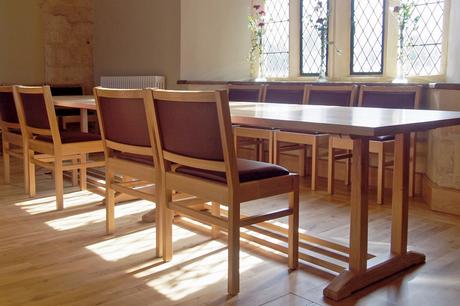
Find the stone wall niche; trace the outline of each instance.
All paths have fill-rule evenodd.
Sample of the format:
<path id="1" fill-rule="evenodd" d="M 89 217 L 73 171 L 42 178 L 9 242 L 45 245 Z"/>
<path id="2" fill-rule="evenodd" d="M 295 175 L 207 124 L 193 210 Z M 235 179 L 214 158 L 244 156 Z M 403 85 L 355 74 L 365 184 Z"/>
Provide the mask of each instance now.
<path id="1" fill-rule="evenodd" d="M 90 94 L 93 86 L 93 58 L 94 24 L 94 5 L 92 0 L 42 0 L 42 10 L 44 26 L 45 82 L 48 84 L 79 84 L 83 86 L 85 93 Z"/>

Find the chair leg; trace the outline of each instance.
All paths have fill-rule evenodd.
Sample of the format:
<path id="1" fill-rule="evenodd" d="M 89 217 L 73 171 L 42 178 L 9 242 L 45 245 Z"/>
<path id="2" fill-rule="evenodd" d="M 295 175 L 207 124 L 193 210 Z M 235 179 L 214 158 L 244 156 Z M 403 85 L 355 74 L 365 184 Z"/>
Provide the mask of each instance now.
<path id="1" fill-rule="evenodd" d="M 257 143 L 256 147 L 257 145 L 257 155 L 256 160 L 259 161 L 263 161 L 264 159 L 264 142 L 263 140 L 258 143 Z"/>
<path id="2" fill-rule="evenodd" d="M 268 154 L 269 154 L 268 158 L 268 162 L 270 163 L 274 163 L 274 156 L 273 158 L 274 150 L 274 133 L 272 132 L 269 138 L 268 143 Z"/>
<path id="3" fill-rule="evenodd" d="M 238 144 L 239 138 L 236 133 L 235 130 L 233 134 L 234 140 L 235 154 L 238 158 Z"/>
<path id="4" fill-rule="evenodd" d="M 29 190 L 29 196 L 34 197 L 36 193 L 36 185 L 35 168 L 35 164 L 33 163 L 34 155 L 34 151 L 30 150 L 28 150 L 27 162 L 28 172 L 28 178 L 29 184 L 28 182 Z"/>
<path id="5" fill-rule="evenodd" d="M 305 167 L 305 161 L 307 153 L 307 149 L 305 145 L 300 149 L 298 161 L 299 175 L 303 177 L 306 176 Z"/>
<path id="6" fill-rule="evenodd" d="M 213 216 L 220 217 L 220 204 L 216 202 L 212 202 L 211 205 L 211 213 Z M 213 238 L 218 238 L 220 234 L 220 230 L 219 226 L 215 225 L 212 225 L 211 232 Z"/>
<path id="7" fill-rule="evenodd" d="M 410 155 L 411 157 L 409 165 L 410 170 L 409 175 L 409 197 L 414 197 L 415 193 L 415 184 L 416 164 L 416 133 L 412 133 L 411 136 L 411 150 Z"/>
<path id="8" fill-rule="evenodd" d="M 232 201 L 229 206 L 228 217 L 228 295 L 234 295 L 238 294 L 239 290 L 239 261 L 240 239 L 240 203 L 236 201 Z"/>
<path id="9" fill-rule="evenodd" d="M 275 136 L 273 147 L 273 162 L 274 164 L 278 164 L 280 163 L 279 158 L 280 160 L 279 149 L 279 141 L 277 140 L 276 133 Z"/>
<path id="10" fill-rule="evenodd" d="M 10 147 L 7 139 L 4 136 L 2 144 L 3 159 L 4 165 L 4 182 L 7 184 L 11 183 L 10 182 L 10 160 L 9 147 Z"/>
<path id="11" fill-rule="evenodd" d="M 87 175 L 86 160 L 87 158 L 85 153 L 82 153 L 80 157 L 80 164 L 82 165 L 79 170 L 80 174 L 80 189 L 82 190 L 86 190 L 87 188 Z"/>
<path id="12" fill-rule="evenodd" d="M 328 154 L 328 194 L 332 195 L 334 190 L 334 180 L 335 172 L 334 166 L 335 161 L 334 156 L 334 149 L 332 145 L 332 140 L 330 137 L 329 141 Z"/>
<path id="13" fill-rule="evenodd" d="M 113 184 L 114 175 L 111 171 L 107 170 L 106 173 L 106 189 L 105 194 L 106 216 L 106 233 L 109 234 L 113 234 L 115 230 L 115 219 L 114 215 L 115 197 L 115 191 L 111 188 L 112 182 Z"/>
<path id="14" fill-rule="evenodd" d="M 26 143 L 23 143 L 23 162 L 24 182 L 24 189 L 26 194 L 29 194 L 30 189 L 29 166 L 29 162 L 28 157 L 29 152 L 28 147 Z"/>
<path id="15" fill-rule="evenodd" d="M 385 181 L 384 183 L 385 175 L 385 157 L 384 144 L 380 144 L 380 146 L 378 152 L 378 164 L 377 189 L 377 198 L 376 200 L 377 204 L 383 204 L 384 191 L 384 187 Z"/>
<path id="16" fill-rule="evenodd" d="M 295 188 L 293 192 L 289 193 L 289 206 L 294 212 L 289 216 L 288 243 L 288 263 L 289 269 L 297 269 L 298 265 L 299 234 L 298 232 L 299 224 L 299 184 L 297 176 L 293 183 Z"/>
<path id="17" fill-rule="evenodd" d="M 346 186 L 348 186 L 350 185 L 351 169 L 351 160 L 350 158 L 346 158 L 345 161 L 345 177 L 344 182 Z M 350 150 L 346 150 L 347 154 L 349 154 L 351 153 Z"/>
<path id="18" fill-rule="evenodd" d="M 74 169 L 73 171 L 72 169 L 72 186 L 74 186 L 78 185 L 78 169 Z M 78 163 L 78 159 L 72 159 L 72 164 L 75 165 Z"/>
<path id="19" fill-rule="evenodd" d="M 314 191 L 316 190 L 316 185 L 317 175 L 318 169 L 317 171 L 318 153 L 318 145 L 317 140 L 318 139 L 314 138 L 313 143 L 311 147 L 312 165 L 311 172 L 311 190 Z"/>
<path id="20" fill-rule="evenodd" d="M 58 157 L 55 158 L 54 168 L 54 172 L 56 199 L 56 206 L 57 210 L 63 210 L 64 206 L 64 201 L 63 197 L 64 193 L 63 180 L 63 163 L 62 158 Z"/>
<path id="21" fill-rule="evenodd" d="M 172 234 L 172 228 L 173 210 L 169 209 L 168 204 L 172 199 L 172 190 L 161 190 L 161 196 L 160 203 L 162 211 L 162 215 L 163 233 L 163 261 L 170 261 L 173 255 Z M 164 187 L 161 189 L 165 189 Z"/>

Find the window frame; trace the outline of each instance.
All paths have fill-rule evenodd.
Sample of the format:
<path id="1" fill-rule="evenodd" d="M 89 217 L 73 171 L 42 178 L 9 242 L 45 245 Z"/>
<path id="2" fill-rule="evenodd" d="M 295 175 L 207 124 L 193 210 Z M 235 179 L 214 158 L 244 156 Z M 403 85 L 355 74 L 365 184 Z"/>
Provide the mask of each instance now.
<path id="1" fill-rule="evenodd" d="M 390 7 L 395 6 L 398 0 L 386 0 L 385 15 L 384 20 L 385 24 L 383 36 L 384 43 L 383 58 L 383 73 L 379 74 L 351 74 L 350 60 L 351 52 L 351 0 L 328 0 L 328 7 L 331 17 L 328 34 L 328 40 L 334 44 L 333 49 L 330 49 L 331 45 L 328 46 L 328 55 L 326 61 L 326 71 L 329 82 L 390 82 L 396 78 L 397 74 L 397 56 L 396 52 L 397 40 L 397 22 L 394 16 L 389 13 Z M 318 74 L 314 75 L 302 74 L 301 67 L 302 64 L 301 59 L 302 39 L 301 35 L 302 23 L 301 0 L 290 0 L 289 61 L 289 68 L 288 77 L 269 77 L 268 80 L 277 81 L 313 81 L 317 80 Z M 448 47 L 448 40 L 450 36 L 451 0 L 445 0 L 444 14 L 441 73 L 439 75 L 425 76 L 407 76 L 408 82 L 419 82 L 423 83 L 432 82 L 445 82 L 447 75 Z M 340 54 L 331 51 L 336 49 L 341 50 Z"/>
<path id="2" fill-rule="evenodd" d="M 386 34 L 386 29 L 388 24 L 387 19 L 387 12 L 388 8 L 387 4 L 388 0 L 383 0 L 382 29 L 382 34 L 381 32 L 382 37 L 381 64 L 380 71 L 376 72 L 354 72 L 354 54 L 355 28 L 354 23 L 355 9 L 355 5 L 356 0 L 351 0 L 350 7 L 351 16 L 350 23 L 350 44 L 349 48 L 350 58 L 349 65 L 350 63 L 349 72 L 350 76 L 383 76 L 385 71 L 385 64 Z"/>
<path id="3" fill-rule="evenodd" d="M 299 33 L 300 38 L 299 45 L 299 77 L 318 77 L 320 73 L 303 73 L 303 41 L 304 33 L 303 28 L 304 24 L 303 23 L 303 5 L 305 0 L 300 0 L 299 3 L 300 24 Z M 326 49 L 325 75 L 328 76 L 329 72 L 329 49 L 330 45 L 328 43 Z M 328 28 L 326 41 L 329 42 L 332 21 L 331 15 L 330 15 L 330 19 L 328 22 Z M 331 13 L 331 0 L 324 0 L 327 1 L 327 14 L 332 14 Z"/>

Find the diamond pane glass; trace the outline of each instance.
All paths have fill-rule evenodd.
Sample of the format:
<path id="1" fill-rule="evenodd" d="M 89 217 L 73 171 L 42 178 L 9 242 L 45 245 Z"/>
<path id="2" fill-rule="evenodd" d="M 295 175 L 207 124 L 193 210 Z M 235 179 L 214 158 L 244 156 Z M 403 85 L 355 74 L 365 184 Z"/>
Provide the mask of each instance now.
<path id="1" fill-rule="evenodd" d="M 384 14 L 385 0 L 354 0 L 352 6 L 353 13 L 352 20 L 352 54 L 351 58 L 352 62 L 351 67 L 351 74 L 378 74 L 383 73 L 383 42 L 384 20 Z"/>
<path id="2" fill-rule="evenodd" d="M 262 40 L 263 50 L 262 58 L 263 62 L 263 74 L 267 77 L 287 77 L 289 73 L 289 0 L 265 0 L 266 21 L 266 25 Z"/>
<path id="3" fill-rule="evenodd" d="M 301 38 L 301 74 L 306 75 L 318 75 L 320 71 L 321 61 L 321 36 L 317 30 L 312 25 L 312 20 L 314 22 L 321 18 L 327 18 L 329 3 L 327 0 L 301 0 L 301 17 L 302 21 Z M 315 9 L 320 2 L 321 4 L 321 9 Z M 328 46 L 326 46 L 326 62 L 327 58 Z"/>
<path id="4" fill-rule="evenodd" d="M 441 74 L 442 60 L 442 53 L 444 14 L 444 0 L 414 0 L 415 5 L 411 15 L 413 19 L 418 18 L 418 21 L 412 26 L 407 28 L 405 35 L 409 39 L 405 48 L 405 57 L 404 66 L 405 70 L 409 76 L 428 76 Z"/>

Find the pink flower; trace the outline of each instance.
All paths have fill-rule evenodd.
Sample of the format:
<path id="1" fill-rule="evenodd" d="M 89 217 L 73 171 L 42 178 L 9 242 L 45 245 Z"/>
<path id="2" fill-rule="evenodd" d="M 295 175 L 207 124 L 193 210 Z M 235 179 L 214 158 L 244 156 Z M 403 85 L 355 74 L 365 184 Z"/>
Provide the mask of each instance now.
<path id="1" fill-rule="evenodd" d="M 265 11 L 263 10 L 262 10 L 258 13 L 262 16 L 266 15 L 265 14 Z"/>
<path id="2" fill-rule="evenodd" d="M 254 5 L 253 7 L 257 10 L 262 6 L 259 5 Z"/>
<path id="3" fill-rule="evenodd" d="M 259 22 L 258 25 L 260 27 L 264 27 L 265 23 L 263 22 Z"/>
<path id="4" fill-rule="evenodd" d="M 393 8 L 393 12 L 397 14 L 398 13 L 400 12 L 401 8 L 400 6 L 396 6 Z"/>

